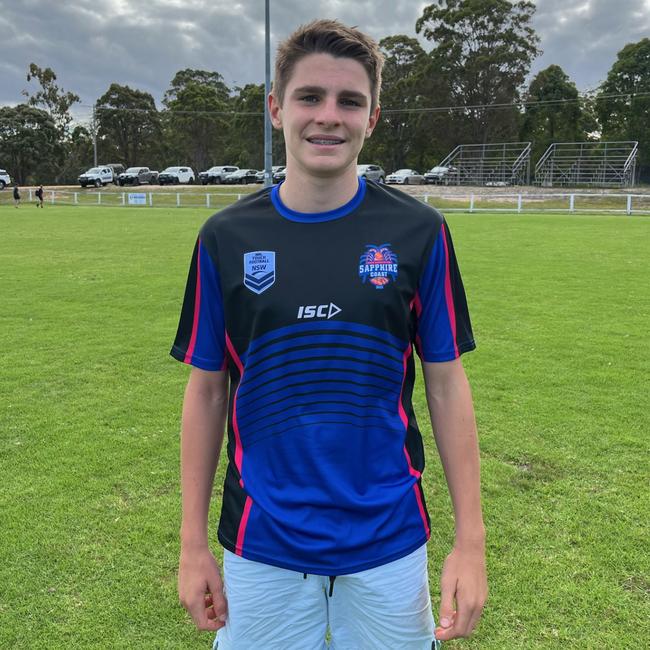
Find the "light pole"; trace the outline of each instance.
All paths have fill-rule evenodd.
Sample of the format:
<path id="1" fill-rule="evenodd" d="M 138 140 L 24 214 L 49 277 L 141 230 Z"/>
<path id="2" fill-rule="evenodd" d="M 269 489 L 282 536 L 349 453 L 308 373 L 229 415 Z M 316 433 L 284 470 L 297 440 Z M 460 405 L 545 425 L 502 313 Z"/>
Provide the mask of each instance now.
<path id="1" fill-rule="evenodd" d="M 272 183 L 272 131 L 269 111 L 268 106 L 268 97 L 271 89 L 270 70 L 270 0 L 265 0 L 265 86 L 264 109 L 264 161 L 265 165 L 264 182 L 264 187 L 269 187 Z"/>
<path id="2" fill-rule="evenodd" d="M 97 127 L 96 108 L 96 104 L 93 105 L 92 121 L 92 125 L 91 129 L 92 129 L 93 144 L 94 162 L 94 166 L 96 167 L 98 163 L 97 150 Z"/>

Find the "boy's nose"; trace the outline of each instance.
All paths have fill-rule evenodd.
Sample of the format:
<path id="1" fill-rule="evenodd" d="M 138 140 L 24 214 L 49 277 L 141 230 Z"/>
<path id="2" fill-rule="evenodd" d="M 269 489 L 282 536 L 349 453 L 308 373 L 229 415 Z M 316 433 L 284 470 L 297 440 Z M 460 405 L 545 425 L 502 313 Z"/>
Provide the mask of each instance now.
<path id="1" fill-rule="evenodd" d="M 316 119 L 318 123 L 327 124 L 336 124 L 340 122 L 339 105 L 335 98 L 331 99 L 325 99 L 320 105 L 318 114 Z"/>

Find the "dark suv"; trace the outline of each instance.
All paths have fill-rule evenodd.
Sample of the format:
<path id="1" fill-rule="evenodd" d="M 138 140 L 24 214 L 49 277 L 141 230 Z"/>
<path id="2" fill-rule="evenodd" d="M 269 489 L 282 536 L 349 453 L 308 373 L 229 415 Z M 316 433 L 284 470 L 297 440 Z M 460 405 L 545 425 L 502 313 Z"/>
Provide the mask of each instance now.
<path id="1" fill-rule="evenodd" d="M 199 179 L 202 185 L 213 184 L 219 184 L 224 182 L 225 176 L 240 169 L 236 166 L 214 166 L 207 170 L 199 173 Z"/>
<path id="2" fill-rule="evenodd" d="M 158 178 L 158 171 L 152 171 L 147 167 L 131 167 L 119 175 L 118 180 L 120 186 L 129 185 L 151 184 L 157 182 Z"/>

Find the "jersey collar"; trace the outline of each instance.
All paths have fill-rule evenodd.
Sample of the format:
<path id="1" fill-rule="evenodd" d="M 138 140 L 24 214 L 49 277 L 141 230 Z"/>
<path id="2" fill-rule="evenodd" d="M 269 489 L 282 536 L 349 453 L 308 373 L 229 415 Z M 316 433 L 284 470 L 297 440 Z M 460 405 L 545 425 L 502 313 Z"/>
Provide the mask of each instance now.
<path id="1" fill-rule="evenodd" d="M 288 220 L 304 223 L 312 223 L 329 221 L 341 218 L 349 214 L 359 206 L 365 197 L 366 187 L 366 182 L 364 178 L 358 178 L 358 189 L 353 198 L 343 205 L 333 210 L 323 212 L 311 213 L 305 213 L 292 210 L 283 204 L 279 194 L 279 190 L 281 183 L 273 187 L 271 193 L 271 199 L 274 206 L 279 213 Z"/>

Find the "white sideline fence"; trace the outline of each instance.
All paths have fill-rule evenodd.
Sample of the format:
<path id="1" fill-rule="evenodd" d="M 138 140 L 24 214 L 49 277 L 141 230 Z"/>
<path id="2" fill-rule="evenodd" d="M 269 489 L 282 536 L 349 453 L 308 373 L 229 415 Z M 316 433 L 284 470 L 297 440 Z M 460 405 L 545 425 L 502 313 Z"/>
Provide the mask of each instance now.
<path id="1" fill-rule="evenodd" d="M 130 192 L 98 191 L 78 191 L 47 189 L 44 193 L 44 203 L 55 205 L 76 205 L 86 207 L 100 206 L 117 207 L 197 207 L 222 207 L 242 198 L 246 194 L 242 193 L 179 192 Z M 36 202 L 35 189 L 31 188 L 21 192 L 21 202 Z M 13 197 L 10 190 L 5 196 L 0 195 L 0 204 L 13 203 Z"/>
<path id="2" fill-rule="evenodd" d="M 606 213 L 632 215 L 650 215 L 650 194 L 618 193 L 509 193 L 497 194 L 489 193 L 447 194 L 443 193 L 414 195 L 418 199 L 445 212 L 479 213 L 484 212 L 522 213 L 543 212 L 570 213 Z M 52 190 L 44 190 L 44 202 L 53 205 L 68 205 L 86 207 L 135 207 L 222 208 L 242 198 L 248 193 L 175 192 L 123 192 Z M 0 192 L 0 205 L 14 204 L 11 191 Z M 22 191 L 22 202 L 35 203 L 35 189 Z"/>

